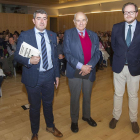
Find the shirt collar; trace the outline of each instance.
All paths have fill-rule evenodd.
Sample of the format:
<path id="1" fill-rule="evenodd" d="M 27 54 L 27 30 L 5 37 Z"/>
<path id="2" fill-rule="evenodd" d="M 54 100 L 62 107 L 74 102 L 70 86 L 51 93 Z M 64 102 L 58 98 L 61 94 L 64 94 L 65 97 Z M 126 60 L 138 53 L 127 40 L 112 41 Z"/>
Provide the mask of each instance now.
<path id="1" fill-rule="evenodd" d="M 42 33 L 46 33 L 46 30 L 43 30 L 43 32 L 39 31 L 35 26 L 34 28 L 35 34 L 39 34 L 41 32 Z"/>
<path id="2" fill-rule="evenodd" d="M 76 28 L 78 32 L 78 33 L 83 32 L 84 35 L 86 29 L 85 29 L 82 31 L 81 31 Z"/>
<path id="3" fill-rule="evenodd" d="M 137 21 L 138 20 L 135 20 L 130 24 L 126 22 L 125 23 L 126 26 L 132 25 L 132 27 L 136 27 Z"/>

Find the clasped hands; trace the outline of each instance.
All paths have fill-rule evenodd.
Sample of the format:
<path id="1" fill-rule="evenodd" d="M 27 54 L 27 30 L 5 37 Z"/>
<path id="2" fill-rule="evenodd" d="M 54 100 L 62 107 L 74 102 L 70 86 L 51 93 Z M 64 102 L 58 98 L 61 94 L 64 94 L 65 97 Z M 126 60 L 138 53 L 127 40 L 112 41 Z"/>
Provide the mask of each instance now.
<path id="1" fill-rule="evenodd" d="M 92 66 L 90 65 L 83 65 L 79 74 L 82 74 L 80 75 L 84 76 L 90 73 L 92 69 Z"/>

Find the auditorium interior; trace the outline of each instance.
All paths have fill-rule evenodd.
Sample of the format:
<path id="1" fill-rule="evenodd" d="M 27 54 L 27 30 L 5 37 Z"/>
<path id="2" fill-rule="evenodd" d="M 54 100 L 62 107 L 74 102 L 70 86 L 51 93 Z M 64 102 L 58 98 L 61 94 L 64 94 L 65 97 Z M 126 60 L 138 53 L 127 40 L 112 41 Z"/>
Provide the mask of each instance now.
<path id="1" fill-rule="evenodd" d="M 83 96 L 81 90 L 80 101 L 80 108 L 78 125 L 79 125 L 79 133 L 73 133 L 70 129 L 71 125 L 70 110 L 70 91 L 68 83 L 68 78 L 64 75 L 60 75 L 60 83 L 58 88 L 54 92 L 53 108 L 54 118 L 54 122 L 55 124 L 63 134 L 63 138 L 56 138 L 51 134 L 46 132 L 46 126 L 43 113 L 43 108 L 41 105 L 40 118 L 39 140 L 125 140 L 140 140 L 140 134 L 133 134 L 129 117 L 127 86 L 126 88 L 123 100 L 122 114 L 117 126 L 114 130 L 109 128 L 109 123 L 112 118 L 113 102 L 114 95 L 113 74 L 110 58 L 108 58 L 103 68 L 98 67 L 96 70 L 96 79 L 93 84 L 92 92 L 91 97 L 91 115 L 97 123 L 97 127 L 92 127 L 82 120 L 82 100 Z M 65 31 L 74 27 L 73 18 L 74 20 L 74 14 L 80 11 L 86 14 L 88 21 L 86 28 L 95 32 L 98 34 L 110 34 L 111 31 L 114 24 L 124 21 L 122 10 L 122 6 L 126 3 L 131 1 L 129 0 L 0 0 L 0 33 L 8 30 L 11 34 L 15 34 L 16 30 L 19 34 L 22 32 L 34 28 L 34 25 L 32 21 L 34 12 L 39 9 L 42 9 L 46 11 L 48 16 L 47 27 L 46 29 L 54 32 L 58 34 L 60 38 L 64 35 Z M 22 66 L 19 65 L 17 72 L 14 67 L 14 75 L 7 75 L 4 79 L 0 88 L 1 92 L 0 103 L 0 140 L 31 140 L 31 132 L 29 116 L 29 106 L 28 97 L 26 89 L 24 85 L 21 81 L 22 70 Z M 130 2 L 136 3 L 138 7 L 140 13 L 140 0 L 134 0 Z M 138 111 L 138 122 L 140 125 L 140 111 Z M 140 15 L 138 15 L 137 20 L 140 21 Z M 138 91 L 139 96 L 140 98 L 140 91 Z M 139 109 L 140 109 L 140 104 L 138 105 Z"/>

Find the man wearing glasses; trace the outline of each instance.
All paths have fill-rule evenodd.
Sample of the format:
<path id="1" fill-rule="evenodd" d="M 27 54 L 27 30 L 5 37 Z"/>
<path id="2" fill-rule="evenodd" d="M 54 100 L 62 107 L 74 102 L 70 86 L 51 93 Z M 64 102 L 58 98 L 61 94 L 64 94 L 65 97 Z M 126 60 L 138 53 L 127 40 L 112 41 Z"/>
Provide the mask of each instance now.
<path id="1" fill-rule="evenodd" d="M 124 17 L 125 22 L 118 23 L 113 26 L 111 39 L 112 47 L 114 52 L 113 61 L 113 67 L 112 65 L 114 80 L 114 87 L 115 89 L 114 100 L 113 119 L 110 121 L 109 126 L 112 129 L 114 129 L 121 115 L 122 111 L 123 96 L 125 91 L 125 83 L 127 83 L 127 88 L 129 99 L 129 114 L 132 127 L 132 131 L 135 133 L 139 133 L 139 127 L 137 122 L 138 104 L 138 95 L 139 85 L 140 65 L 140 23 L 136 19 L 138 15 L 138 7 L 133 3 L 127 3 L 123 6 L 122 10 Z"/>

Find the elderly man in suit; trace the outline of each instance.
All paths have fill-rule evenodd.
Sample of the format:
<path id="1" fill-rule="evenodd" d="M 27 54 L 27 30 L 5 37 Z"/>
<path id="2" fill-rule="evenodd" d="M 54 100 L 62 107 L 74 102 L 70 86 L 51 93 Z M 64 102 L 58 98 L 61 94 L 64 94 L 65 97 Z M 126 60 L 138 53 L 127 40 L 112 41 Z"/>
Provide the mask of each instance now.
<path id="1" fill-rule="evenodd" d="M 70 106 L 71 124 L 71 128 L 72 132 L 78 132 L 79 128 L 78 128 L 79 108 L 79 100 L 81 89 L 82 87 L 83 97 L 83 115 L 82 120 L 87 121 L 89 125 L 93 126 L 97 126 L 96 122 L 91 118 L 90 109 L 90 101 L 92 89 L 92 86 L 95 79 L 95 73 L 96 69 L 95 68 L 100 56 L 99 46 L 99 42 L 97 34 L 92 31 L 86 29 L 86 27 L 88 20 L 85 14 L 81 12 L 79 12 L 74 15 L 74 20 L 75 28 L 70 29 L 65 31 L 64 38 L 64 54 L 67 61 L 66 76 L 68 77 L 69 85 L 71 96 Z"/>
<path id="2" fill-rule="evenodd" d="M 56 34 L 50 31 L 46 30 L 47 22 L 47 13 L 43 10 L 36 10 L 33 16 L 33 22 L 36 26 L 32 29 L 21 33 L 21 34 L 18 40 L 17 47 L 15 54 L 15 60 L 22 64 L 23 64 L 22 79 L 22 81 L 25 85 L 28 94 L 28 98 L 30 105 L 30 115 L 31 129 L 33 134 L 32 136 L 32 140 L 38 140 L 38 135 L 40 118 L 40 114 L 41 98 L 42 100 L 43 106 L 43 110 L 46 123 L 46 130 L 51 133 L 55 136 L 57 137 L 61 137 L 63 136 L 61 132 L 57 130 L 54 124 L 54 119 L 53 114 L 52 103 L 54 95 L 54 82 L 57 88 L 58 87 L 60 74 L 59 73 L 59 66 L 57 52 L 57 41 Z M 29 58 L 22 57 L 19 53 L 20 48 L 23 41 L 29 44 L 37 49 L 41 52 L 39 56 L 32 56 L 29 60 Z"/>
<path id="3" fill-rule="evenodd" d="M 127 88 L 129 99 L 129 114 L 132 127 L 132 131 L 135 133 L 139 133 L 139 127 L 137 122 L 138 104 L 138 95 L 139 85 L 140 65 L 140 23 L 136 19 L 138 15 L 138 7 L 133 3 L 127 3 L 123 6 L 122 10 L 124 17 L 125 22 L 122 22 L 114 25 L 112 31 L 112 35 L 111 39 L 112 47 L 114 52 L 113 59 L 113 63 L 112 67 L 114 76 L 114 89 L 115 87 L 114 101 L 113 118 L 109 124 L 109 127 L 113 129 L 115 128 L 118 121 L 121 115 L 122 111 L 123 96 L 125 91 L 125 85 L 127 82 Z"/>

